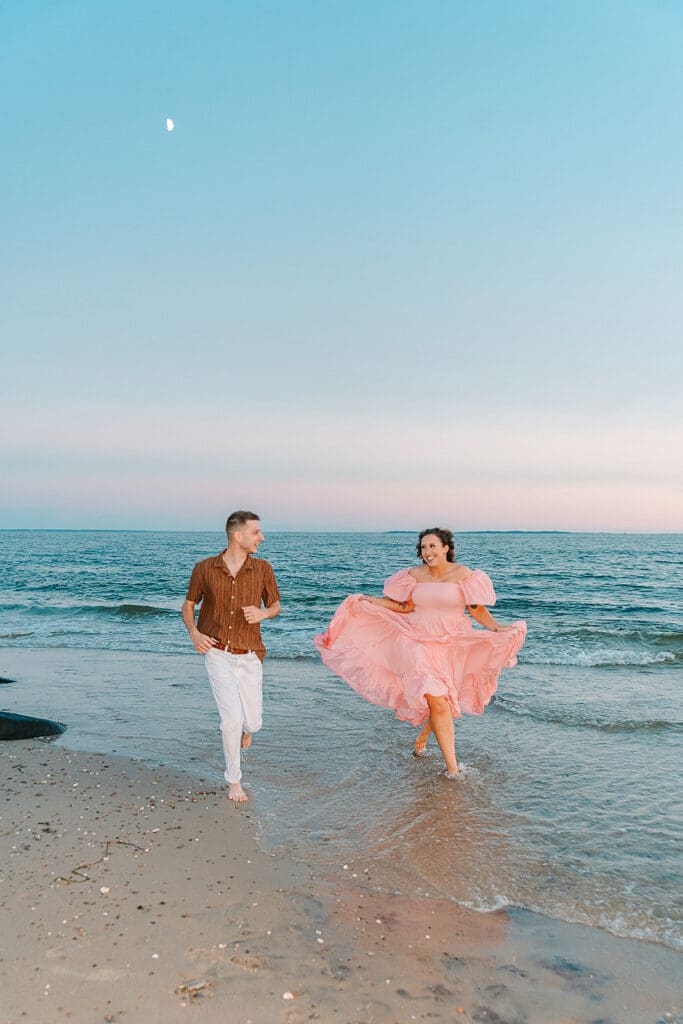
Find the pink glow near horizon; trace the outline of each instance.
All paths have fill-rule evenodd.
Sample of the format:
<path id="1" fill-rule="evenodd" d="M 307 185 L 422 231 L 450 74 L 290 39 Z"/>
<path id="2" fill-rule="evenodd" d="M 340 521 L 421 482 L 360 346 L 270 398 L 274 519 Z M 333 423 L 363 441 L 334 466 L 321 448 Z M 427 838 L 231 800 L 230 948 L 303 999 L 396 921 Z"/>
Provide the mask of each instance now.
<path id="1" fill-rule="evenodd" d="M 328 480 L 306 481 L 242 479 L 238 474 L 234 483 L 221 474 L 193 480 L 190 486 L 184 476 L 161 475 L 145 479 L 137 475 L 111 478 L 105 474 L 97 477 L 60 479 L 58 498 L 54 492 L 57 481 L 44 476 L 27 482 L 14 496 L 16 505 L 25 509 L 57 508 L 59 525 L 82 527 L 101 525 L 153 528 L 221 529 L 226 512 L 235 507 L 254 507 L 263 518 L 265 529 L 317 529 L 381 530 L 410 528 L 423 523 L 442 523 L 457 529 L 583 530 L 588 531 L 679 532 L 683 523 L 683 496 L 673 490 L 650 493 L 644 501 L 641 487 L 627 484 L 596 487 L 573 485 L 497 485 L 481 483 L 439 484 L 417 487 L 399 479 L 376 484 L 369 480 L 344 481 L 339 486 Z"/>

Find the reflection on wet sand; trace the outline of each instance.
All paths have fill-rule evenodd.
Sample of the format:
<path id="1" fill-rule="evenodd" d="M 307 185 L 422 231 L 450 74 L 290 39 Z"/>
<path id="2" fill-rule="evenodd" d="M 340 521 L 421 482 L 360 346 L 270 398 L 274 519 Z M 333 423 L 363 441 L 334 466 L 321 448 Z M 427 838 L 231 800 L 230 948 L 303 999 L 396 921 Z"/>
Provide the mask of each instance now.
<path id="1" fill-rule="evenodd" d="M 354 926 L 358 934 L 358 945 L 366 953 L 375 949 L 382 943 L 389 941 L 394 955 L 415 957 L 437 951 L 446 959 L 461 956 L 464 950 L 479 946 L 492 946 L 503 942 L 507 934 L 509 921 L 507 914 L 501 911 L 488 914 L 483 914 L 463 908 L 448 900 L 382 893 L 346 884 L 341 889 L 342 899 L 330 914 L 330 921 Z"/>
<path id="2" fill-rule="evenodd" d="M 433 773 L 433 767 L 421 761 L 416 768 L 412 787 L 402 787 L 393 806 L 383 806 L 381 815 L 373 822 L 366 822 L 363 836 L 375 883 L 386 890 L 415 890 L 415 879 L 422 881 L 417 891 L 435 896 L 457 899 L 460 903 L 478 908 L 495 909 L 498 896 L 489 878 L 489 867 L 494 861 L 513 864 L 520 857 L 510 840 L 503 813 L 491 803 L 487 789 L 477 771 L 464 772 L 461 779 L 452 781 Z"/>

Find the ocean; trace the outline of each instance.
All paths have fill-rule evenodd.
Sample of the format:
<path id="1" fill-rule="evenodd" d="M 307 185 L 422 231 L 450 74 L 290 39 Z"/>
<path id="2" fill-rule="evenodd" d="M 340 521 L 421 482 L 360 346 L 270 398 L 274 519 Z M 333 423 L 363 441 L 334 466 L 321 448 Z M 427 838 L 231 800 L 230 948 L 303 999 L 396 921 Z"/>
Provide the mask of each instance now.
<path id="1" fill-rule="evenodd" d="M 414 730 L 385 710 L 369 706 L 321 665 L 311 642 L 349 592 L 380 593 L 383 578 L 416 562 L 413 533 L 270 534 L 259 552 L 274 566 L 282 594 L 283 614 L 262 627 L 266 645 L 265 722 L 244 767 L 262 845 L 320 865 L 340 866 L 380 889 L 442 896 L 482 911 L 514 906 L 676 948 L 683 947 L 680 862 L 682 824 L 680 772 L 683 725 L 679 697 L 683 656 L 683 535 L 464 533 L 457 538 L 458 560 L 493 577 L 499 600 L 493 613 L 503 622 L 526 618 L 529 634 L 516 667 L 503 672 L 495 699 L 482 718 L 467 717 L 455 723 L 461 778 L 452 783 L 441 777 L 438 751 L 417 762 L 411 755 Z M 220 784 L 222 767 L 218 723 L 199 656 L 194 654 L 178 614 L 193 564 L 224 547 L 223 534 L 169 532 L 5 531 L 0 533 L 0 673 L 15 680 L 0 690 L 4 709 L 58 719 L 68 726 L 60 743 L 83 749 L 116 752 L 189 770 L 212 784 Z M 39 651 L 40 674 L 22 670 L 22 650 Z"/>

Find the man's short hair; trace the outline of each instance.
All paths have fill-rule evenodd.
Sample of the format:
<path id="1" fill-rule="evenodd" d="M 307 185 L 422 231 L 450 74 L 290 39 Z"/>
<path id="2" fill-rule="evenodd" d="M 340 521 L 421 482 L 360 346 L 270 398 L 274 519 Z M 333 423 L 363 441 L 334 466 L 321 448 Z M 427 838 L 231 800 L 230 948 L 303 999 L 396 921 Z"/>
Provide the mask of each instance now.
<path id="1" fill-rule="evenodd" d="M 253 520 L 260 521 L 259 515 L 253 512 L 244 510 L 238 510 L 229 515 L 226 522 L 226 533 L 229 539 L 235 532 L 240 531 L 248 522 Z"/>

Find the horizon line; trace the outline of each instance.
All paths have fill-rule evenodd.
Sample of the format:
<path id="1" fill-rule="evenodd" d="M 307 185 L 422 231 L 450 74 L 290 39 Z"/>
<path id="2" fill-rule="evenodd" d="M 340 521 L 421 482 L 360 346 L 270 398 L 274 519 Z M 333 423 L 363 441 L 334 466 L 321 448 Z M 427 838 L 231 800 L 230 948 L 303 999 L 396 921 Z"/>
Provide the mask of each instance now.
<path id="1" fill-rule="evenodd" d="M 599 529 L 595 530 L 547 529 L 455 529 L 451 532 L 457 535 L 530 535 L 582 535 L 641 536 L 682 536 L 683 531 L 653 530 Z M 185 533 L 208 534 L 225 533 L 224 528 L 205 529 L 189 528 L 154 528 L 76 527 L 0 527 L 0 533 L 13 532 L 94 533 Z M 420 532 L 420 528 L 410 529 L 333 529 L 311 528 L 309 529 L 275 529 L 267 531 L 270 535 L 293 534 L 347 534 L 351 535 L 366 534 L 373 534 L 381 536 L 414 534 Z"/>

